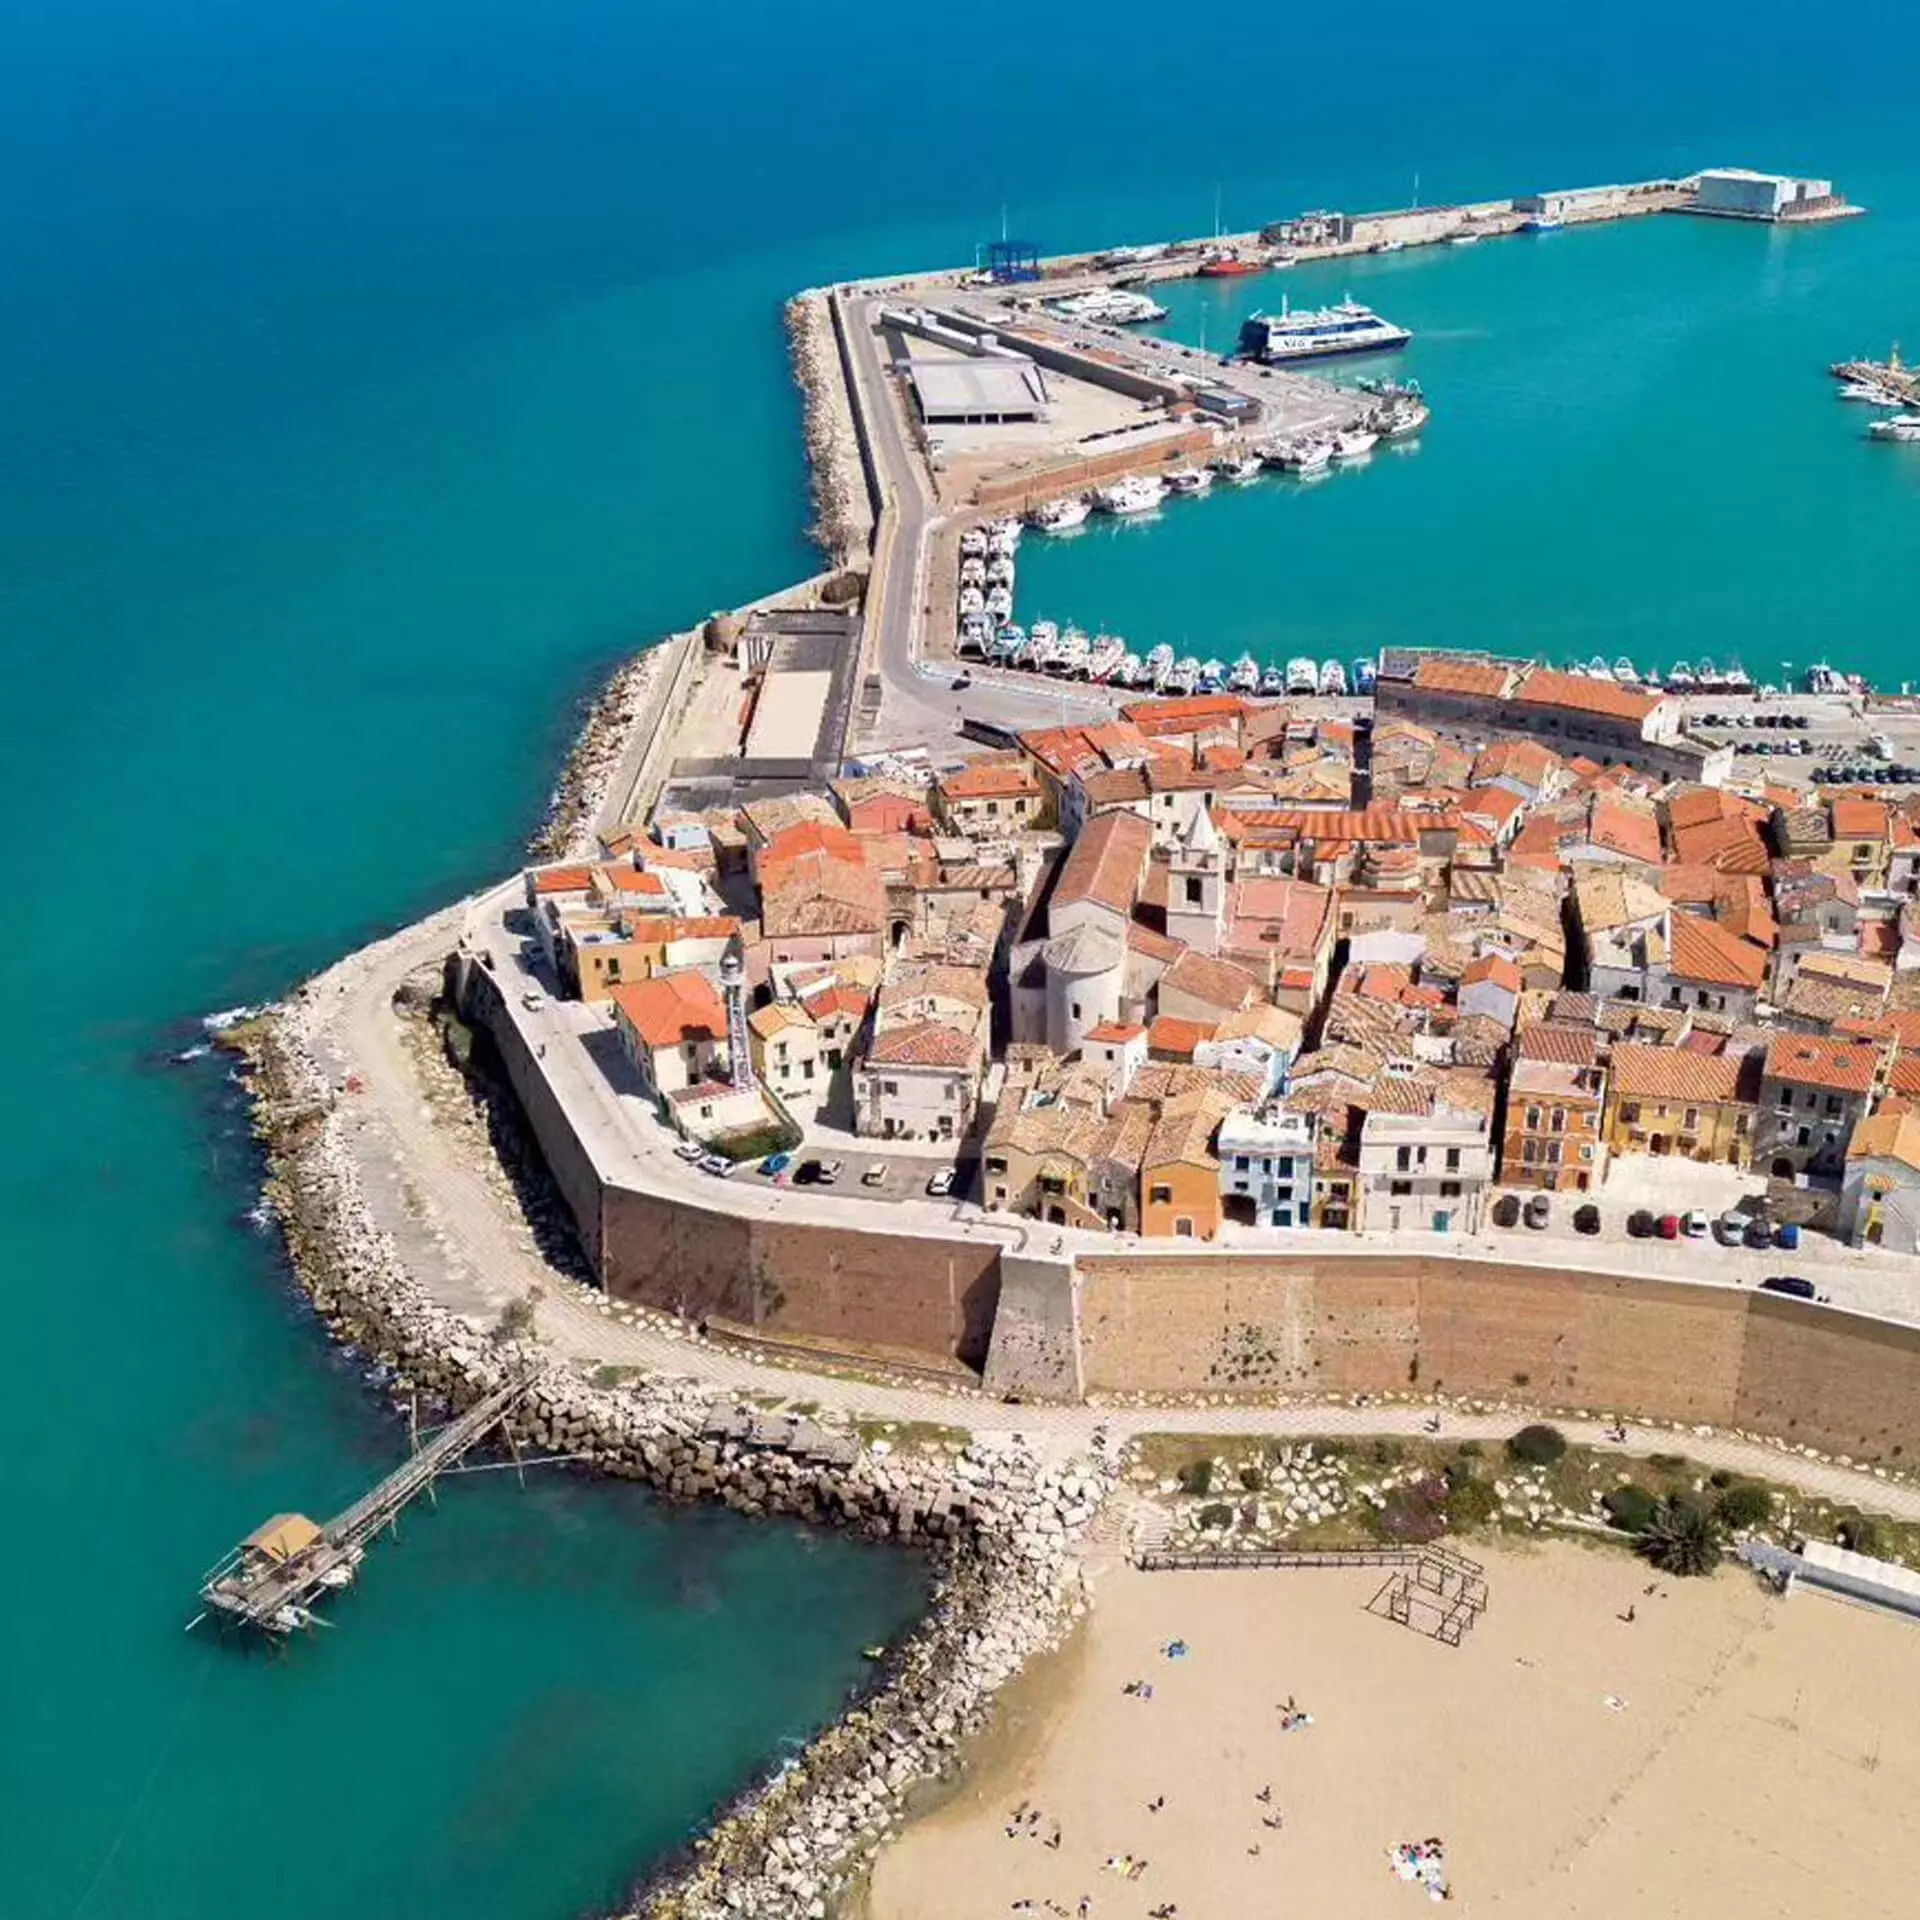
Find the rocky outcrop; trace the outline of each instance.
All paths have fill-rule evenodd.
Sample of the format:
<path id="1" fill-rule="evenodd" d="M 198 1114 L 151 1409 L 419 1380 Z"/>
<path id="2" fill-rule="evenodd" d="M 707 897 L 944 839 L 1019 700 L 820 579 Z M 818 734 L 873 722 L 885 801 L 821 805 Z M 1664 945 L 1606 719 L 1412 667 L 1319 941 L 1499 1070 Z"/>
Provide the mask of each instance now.
<path id="1" fill-rule="evenodd" d="M 544 1353 L 522 1325 L 482 1328 L 425 1295 L 368 1209 L 332 1087 L 310 1051 L 311 990 L 225 1037 L 244 1054 L 257 1132 L 268 1153 L 267 1201 L 284 1228 L 295 1270 L 325 1325 L 369 1360 L 397 1396 L 422 1394 L 460 1408 L 525 1368 L 535 1382 L 512 1416 L 517 1438 L 681 1501 L 714 1500 L 747 1515 L 787 1514 L 924 1549 L 935 1574 L 931 1608 L 920 1626 L 877 1671 L 875 1688 L 790 1764 L 742 1796 L 689 1851 L 638 1894 L 631 1913 L 652 1920 L 824 1915 L 903 1814 L 908 1789 L 954 1763 L 961 1743 L 985 1722 L 994 1693 L 1037 1651 L 1056 1642 L 1083 1606 L 1072 1546 L 1109 1491 L 1113 1469 L 1101 1462 L 1050 1463 L 1017 1439 L 894 1450 L 884 1439 L 865 1444 L 845 1420 L 770 1421 L 699 1379 L 652 1377 L 610 1388 L 592 1383 Z"/>
<path id="2" fill-rule="evenodd" d="M 867 547 L 872 527 L 871 506 L 854 423 L 848 406 L 842 366 L 826 294 L 812 289 L 793 298 L 786 308 L 786 325 L 795 378 L 803 398 L 803 432 L 809 461 L 813 514 L 809 534 L 835 569 L 847 569 Z"/>

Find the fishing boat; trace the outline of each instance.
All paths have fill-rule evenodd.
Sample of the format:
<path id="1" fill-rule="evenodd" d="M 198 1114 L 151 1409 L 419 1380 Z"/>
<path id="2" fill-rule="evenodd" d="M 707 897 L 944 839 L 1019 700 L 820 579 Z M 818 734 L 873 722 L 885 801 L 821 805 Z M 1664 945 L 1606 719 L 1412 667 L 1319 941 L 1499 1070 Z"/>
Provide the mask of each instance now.
<path id="1" fill-rule="evenodd" d="M 963 617 L 970 614 L 979 614 L 985 612 L 985 595 L 978 585 L 967 585 L 962 587 L 958 600 L 958 610 Z"/>
<path id="2" fill-rule="evenodd" d="M 1070 495 L 1042 503 L 1030 511 L 1027 517 L 1028 524 L 1037 530 L 1052 533 L 1062 533 L 1083 525 L 1089 517 L 1091 509 L 1086 499 L 1079 495 Z"/>
<path id="3" fill-rule="evenodd" d="M 1519 230 L 1523 234 L 1536 235 L 1560 230 L 1564 224 L 1560 215 L 1543 211 L 1523 218 Z"/>
<path id="4" fill-rule="evenodd" d="M 1109 680 L 1125 655 L 1125 643 L 1120 637 L 1102 634 L 1094 638 L 1087 663 L 1087 676 L 1090 681 L 1104 683 Z"/>
<path id="5" fill-rule="evenodd" d="M 1228 677 L 1228 686 L 1230 690 L 1243 694 L 1257 692 L 1260 676 L 1260 668 L 1258 663 L 1250 654 L 1244 653 L 1236 660 Z"/>
<path id="6" fill-rule="evenodd" d="M 1146 678 L 1143 657 L 1133 652 L 1127 652 L 1113 673 L 1112 684 L 1133 688 L 1141 686 Z"/>
<path id="7" fill-rule="evenodd" d="M 993 637 L 990 650 L 994 657 L 1010 663 L 1018 659 L 1028 646 L 1029 638 L 1025 628 L 1013 623 L 1007 623 L 1001 627 Z"/>
<path id="8" fill-rule="evenodd" d="M 1687 692 L 1695 690 L 1697 681 L 1695 669 L 1689 661 L 1676 661 L 1668 671 L 1666 679 L 1669 690 L 1677 692 Z"/>
<path id="9" fill-rule="evenodd" d="M 1029 630 L 1032 648 L 1036 654 L 1048 654 L 1057 644 L 1060 633 L 1057 623 L 1048 619 L 1034 620 Z"/>
<path id="10" fill-rule="evenodd" d="M 961 656 L 985 656 L 993 642 L 994 632 L 992 623 L 981 614 L 962 618 L 958 633 L 957 650 Z"/>
<path id="11" fill-rule="evenodd" d="M 1224 455 L 1212 462 L 1212 469 L 1219 478 L 1233 484 L 1245 484 L 1258 477 L 1262 469 L 1260 457 L 1250 454 Z"/>
<path id="12" fill-rule="evenodd" d="M 959 570 L 959 585 L 963 587 L 970 586 L 984 586 L 987 578 L 986 559 L 976 556 L 970 556 L 962 559 Z"/>
<path id="13" fill-rule="evenodd" d="M 1319 679 L 1318 664 L 1311 658 L 1300 656 L 1289 661 L 1286 670 L 1285 690 L 1291 695 L 1311 695 L 1317 691 Z"/>
<path id="14" fill-rule="evenodd" d="M 1149 684 L 1158 689 L 1166 685 L 1175 668 L 1176 662 L 1174 651 L 1170 645 L 1161 644 L 1151 648 L 1144 661 L 1145 677 Z"/>
<path id="15" fill-rule="evenodd" d="M 1248 261 L 1232 250 L 1223 249 L 1207 254 L 1201 261 L 1196 270 L 1197 277 L 1208 279 L 1231 278 L 1255 274 L 1261 270 L 1258 263 Z"/>
<path id="16" fill-rule="evenodd" d="M 990 547 L 1004 553 L 1010 553 L 1018 546 L 1022 529 L 1018 519 L 1009 517 L 986 522 L 984 527 Z"/>
<path id="17" fill-rule="evenodd" d="M 1193 495 L 1202 492 L 1212 484 L 1213 476 L 1210 470 L 1203 468 L 1187 467 L 1174 470 L 1165 475 L 1164 483 L 1168 492 L 1177 495 Z"/>
<path id="18" fill-rule="evenodd" d="M 990 586 L 1011 586 L 1014 580 L 1014 563 L 1010 555 L 996 554 L 985 563 L 986 584 Z"/>
<path id="19" fill-rule="evenodd" d="M 965 530 L 960 537 L 960 552 L 965 558 L 984 557 L 988 550 L 988 539 L 984 529 L 975 527 Z"/>
<path id="20" fill-rule="evenodd" d="M 1841 400 L 1885 407 L 1898 407 L 1905 404 L 1900 396 L 1874 384 L 1856 381 L 1844 384 L 1836 390 L 1836 397 Z"/>
<path id="21" fill-rule="evenodd" d="M 1481 237 L 1480 232 L 1470 229 L 1463 229 L 1448 236 L 1448 245 L 1463 246 L 1477 244 Z"/>
<path id="22" fill-rule="evenodd" d="M 1343 462 L 1361 459 L 1371 452 L 1378 443 L 1380 436 L 1375 432 L 1362 428 L 1353 428 L 1336 433 L 1332 439 L 1331 456 L 1334 460 Z"/>
<path id="23" fill-rule="evenodd" d="M 1227 673 L 1226 664 L 1217 658 L 1210 658 L 1202 663 L 1199 676 L 1199 690 L 1209 693 L 1220 692 L 1225 684 Z"/>
<path id="24" fill-rule="evenodd" d="M 1361 694 L 1371 694 L 1376 686 L 1377 670 L 1374 661 L 1364 658 L 1356 658 L 1351 664 L 1351 683 L 1355 692 Z"/>
<path id="25" fill-rule="evenodd" d="M 1285 670 L 1277 666 L 1269 666 L 1261 674 L 1257 692 L 1263 697 L 1276 697 L 1284 694 L 1287 689 Z"/>
<path id="26" fill-rule="evenodd" d="M 1737 657 L 1729 663 L 1722 676 L 1722 686 L 1725 691 L 1737 694 L 1751 694 L 1755 688 L 1752 678 Z"/>
<path id="27" fill-rule="evenodd" d="M 1193 694 L 1200 676 L 1201 664 L 1196 656 L 1182 656 L 1174 665 L 1167 684 L 1177 694 L 1183 696 Z"/>
<path id="28" fill-rule="evenodd" d="M 1319 681 L 1319 692 L 1324 696 L 1334 697 L 1346 695 L 1347 681 L 1345 671 L 1339 660 L 1330 658 L 1322 665 Z"/>
<path id="29" fill-rule="evenodd" d="M 1068 626 L 1062 633 L 1054 651 L 1053 671 L 1064 677 L 1080 677 L 1084 672 L 1089 658 L 1091 643 L 1084 631 L 1074 626 Z"/>
<path id="30" fill-rule="evenodd" d="M 1330 440 L 1314 436 L 1294 443 L 1284 463 L 1288 471 L 1301 476 L 1323 471 L 1330 465 L 1333 455 L 1333 444 Z"/>
<path id="31" fill-rule="evenodd" d="M 1430 410 L 1417 393 L 1402 391 L 1387 397 L 1369 418 L 1369 426 L 1384 440 L 1399 440 L 1418 432 L 1431 419 Z"/>
<path id="32" fill-rule="evenodd" d="M 1095 492 L 1093 496 L 1094 505 L 1106 513 L 1118 516 L 1133 515 L 1148 511 L 1159 505 L 1164 497 L 1164 488 L 1157 479 L 1137 475 L 1126 477 Z"/>
<path id="33" fill-rule="evenodd" d="M 985 611 L 997 619 L 1004 619 L 1011 616 L 1013 603 L 1011 588 L 1003 584 L 989 587 L 984 600 Z"/>

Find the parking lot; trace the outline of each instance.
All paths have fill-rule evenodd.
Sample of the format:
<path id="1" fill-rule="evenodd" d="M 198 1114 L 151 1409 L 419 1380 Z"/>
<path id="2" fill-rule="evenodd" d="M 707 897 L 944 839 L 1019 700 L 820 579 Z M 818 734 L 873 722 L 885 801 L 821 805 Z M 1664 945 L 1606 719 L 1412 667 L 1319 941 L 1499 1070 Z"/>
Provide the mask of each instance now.
<path id="1" fill-rule="evenodd" d="M 811 1137 L 792 1153 L 737 1163 L 725 1177 L 734 1182 L 775 1188 L 817 1186 L 831 1188 L 836 1196 L 882 1203 L 929 1196 L 931 1182 L 941 1175 L 953 1182 L 948 1193 L 934 1198 L 971 1199 L 978 1170 L 977 1159 L 956 1163 L 949 1157 L 931 1155 L 923 1143 L 906 1155 L 874 1148 L 851 1149 L 841 1146 L 842 1135 L 826 1141 Z M 682 1152 L 681 1157 L 692 1161 L 695 1156 Z"/>

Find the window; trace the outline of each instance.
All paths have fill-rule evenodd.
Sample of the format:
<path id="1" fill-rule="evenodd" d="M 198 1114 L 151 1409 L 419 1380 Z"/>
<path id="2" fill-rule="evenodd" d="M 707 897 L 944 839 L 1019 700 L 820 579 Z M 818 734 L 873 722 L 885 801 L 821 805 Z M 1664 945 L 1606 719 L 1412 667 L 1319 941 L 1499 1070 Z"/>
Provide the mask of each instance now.
<path id="1" fill-rule="evenodd" d="M 1685 1111 L 1682 1124 L 1682 1131 L 1693 1132 L 1697 1131 L 1699 1123 L 1699 1110 L 1694 1107 L 1688 1107 Z"/>
<path id="2" fill-rule="evenodd" d="M 1825 1102 L 1825 1113 L 1830 1116 L 1837 1116 L 1841 1111 L 1841 1102 L 1838 1096 L 1829 1094 Z"/>
<path id="3" fill-rule="evenodd" d="M 899 1090 L 897 1082 L 889 1080 L 882 1083 L 882 1091 L 885 1096 L 897 1096 Z"/>
<path id="4" fill-rule="evenodd" d="M 1446 1150 L 1446 1167 L 1449 1172 L 1458 1171 L 1461 1166 L 1461 1148 L 1451 1147 Z"/>
<path id="5" fill-rule="evenodd" d="M 1458 1198 L 1462 1191 L 1462 1184 L 1457 1181 L 1442 1181 L 1440 1189 L 1441 1198 Z"/>
<path id="6" fill-rule="evenodd" d="M 1242 1154 L 1235 1157 L 1235 1168 L 1237 1172 L 1244 1173 L 1250 1169 L 1250 1160 L 1248 1155 Z"/>
<path id="7" fill-rule="evenodd" d="M 1523 1164 L 1532 1165 L 1537 1163 L 1542 1143 L 1528 1136 L 1523 1142 L 1522 1153 Z"/>
<path id="8" fill-rule="evenodd" d="M 1795 1144 L 1804 1147 L 1810 1144 L 1811 1136 L 1811 1129 L 1805 1125 L 1797 1127 Z"/>
<path id="9" fill-rule="evenodd" d="M 1004 1175 L 1007 1170 L 1007 1163 L 1003 1157 L 990 1157 L 986 1162 L 988 1173 L 998 1175 Z"/>
<path id="10" fill-rule="evenodd" d="M 1390 1182 L 1390 1194 L 1397 1196 L 1406 1196 L 1412 1193 L 1412 1184 L 1410 1180 L 1395 1179 Z"/>
<path id="11" fill-rule="evenodd" d="M 1184 1216 L 1175 1220 L 1174 1232 L 1177 1237 L 1194 1237 L 1194 1229 L 1192 1219 Z"/>
<path id="12" fill-rule="evenodd" d="M 1149 1190 L 1149 1203 L 1155 1205 L 1167 1205 L 1172 1203 L 1172 1188 L 1167 1185 L 1154 1185 Z"/>
<path id="13" fill-rule="evenodd" d="M 1406 1146 L 1401 1146 L 1396 1151 L 1395 1165 L 1398 1170 L 1403 1171 L 1409 1170 L 1411 1166 L 1411 1149 Z"/>
<path id="14" fill-rule="evenodd" d="M 1077 1022 L 1082 1019 L 1082 1010 L 1081 1003 L 1076 1002 L 1071 1004 L 1071 1018 Z"/>
<path id="15" fill-rule="evenodd" d="M 1557 1107 L 1552 1110 L 1550 1118 L 1551 1130 L 1556 1133 L 1565 1132 L 1567 1115 L 1565 1109 Z"/>
<path id="16" fill-rule="evenodd" d="M 1542 1109 L 1537 1106 L 1530 1106 L 1526 1109 L 1525 1126 L 1528 1131 L 1535 1131 L 1540 1128 L 1542 1120 Z"/>
<path id="17" fill-rule="evenodd" d="M 1628 1124 L 1637 1123 L 1640 1118 L 1640 1106 L 1636 1103 L 1623 1103 L 1621 1110 L 1621 1119 Z"/>

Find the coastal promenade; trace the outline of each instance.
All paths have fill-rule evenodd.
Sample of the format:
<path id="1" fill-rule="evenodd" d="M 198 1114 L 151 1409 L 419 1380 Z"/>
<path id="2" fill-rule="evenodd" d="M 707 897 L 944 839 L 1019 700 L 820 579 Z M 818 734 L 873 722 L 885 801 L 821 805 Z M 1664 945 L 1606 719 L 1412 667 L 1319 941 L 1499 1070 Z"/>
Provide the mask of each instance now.
<path id="1" fill-rule="evenodd" d="M 1148 1433 L 1235 1435 L 1275 1439 L 1323 1435 L 1425 1435 L 1433 1410 L 1426 1404 L 1355 1404 L 1311 1399 L 1273 1404 L 1203 1394 L 1179 1404 L 1006 1404 L 981 1392 L 884 1377 L 845 1367 L 780 1365 L 708 1340 L 662 1316 L 623 1308 L 552 1266 L 489 1156 L 484 1138 L 449 1127 L 427 1098 L 394 996 L 410 979 L 437 967 L 486 902 L 463 902 L 337 964 L 307 989 L 310 1046 L 337 1093 L 346 1122 L 343 1132 L 371 1212 L 425 1295 L 481 1329 L 491 1328 L 512 1304 L 534 1298 L 537 1338 L 551 1355 L 586 1373 L 609 1366 L 691 1381 L 769 1402 L 804 1403 L 864 1422 L 961 1430 L 988 1440 L 1018 1433 L 1058 1461 L 1083 1450 L 1103 1431 L 1113 1442 Z M 1866 1468 L 1733 1433 L 1684 1430 L 1679 1445 L 1700 1464 L 1767 1478 L 1817 1495 L 1920 1521 L 1920 1489 Z M 1481 1411 L 1442 1410 L 1443 1432 L 1451 1439 L 1499 1440 L 1528 1417 L 1530 1409 L 1516 1405 Z M 1675 1428 L 1633 1424 L 1633 1409 L 1620 1409 L 1631 1424 L 1625 1454 L 1675 1450 Z M 1559 1421 L 1572 1439 L 1609 1446 L 1607 1418 Z"/>

